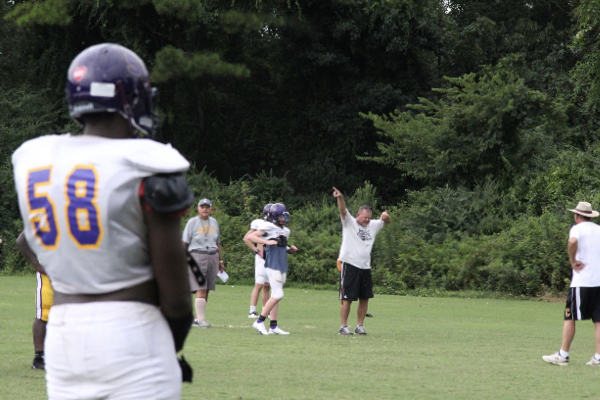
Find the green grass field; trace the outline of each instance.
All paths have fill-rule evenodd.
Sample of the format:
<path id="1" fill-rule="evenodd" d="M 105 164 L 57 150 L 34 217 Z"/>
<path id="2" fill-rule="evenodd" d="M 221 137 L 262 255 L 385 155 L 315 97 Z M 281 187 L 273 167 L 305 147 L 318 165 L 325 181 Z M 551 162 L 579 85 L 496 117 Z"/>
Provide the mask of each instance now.
<path id="1" fill-rule="evenodd" d="M 195 370 L 194 383 L 184 385 L 183 394 L 184 399 L 382 399 L 527 399 L 598 398 L 600 369 L 584 365 L 594 353 L 593 326 L 589 321 L 581 322 L 571 350 L 571 365 L 565 368 L 546 365 L 540 356 L 556 351 L 560 346 L 562 303 L 536 301 L 378 296 L 373 300 L 369 311 L 375 316 L 366 320 L 367 336 L 341 336 L 336 333 L 339 326 L 339 303 L 335 291 L 288 289 L 281 305 L 279 321 L 282 328 L 291 332 L 290 336 L 262 336 L 250 327 L 253 320 L 247 318 L 250 286 L 222 286 L 210 294 L 207 319 L 214 326 L 209 329 L 193 328 L 183 352 Z M 30 369 L 33 352 L 31 333 L 35 279 L 31 277 L 0 277 L 0 399 L 46 399 L 44 372 Z M 352 313 L 350 323 L 355 325 L 356 319 Z"/>

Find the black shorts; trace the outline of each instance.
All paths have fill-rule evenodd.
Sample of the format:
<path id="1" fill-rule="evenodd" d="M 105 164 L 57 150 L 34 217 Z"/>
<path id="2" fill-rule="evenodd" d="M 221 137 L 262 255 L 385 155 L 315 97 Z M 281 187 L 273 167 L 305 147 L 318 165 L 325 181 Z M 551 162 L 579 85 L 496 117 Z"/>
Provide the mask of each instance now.
<path id="1" fill-rule="evenodd" d="M 600 287 L 571 287 L 568 293 L 566 303 L 566 307 L 564 315 L 564 320 L 587 320 L 592 319 L 593 322 L 600 322 Z"/>
<path id="2" fill-rule="evenodd" d="M 339 296 L 340 300 L 355 301 L 359 299 L 369 299 L 374 297 L 371 269 L 361 269 L 347 263 L 343 262 L 341 264 L 340 279 L 340 285 Z"/>

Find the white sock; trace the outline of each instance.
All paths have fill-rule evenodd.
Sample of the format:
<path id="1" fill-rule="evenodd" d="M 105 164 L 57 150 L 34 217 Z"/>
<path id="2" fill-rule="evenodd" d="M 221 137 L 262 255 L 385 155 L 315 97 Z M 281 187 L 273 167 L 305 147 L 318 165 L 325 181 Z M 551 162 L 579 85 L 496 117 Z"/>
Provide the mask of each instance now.
<path id="1" fill-rule="evenodd" d="M 256 312 L 256 306 L 250 306 L 250 313 L 255 312 Z"/>
<path id="2" fill-rule="evenodd" d="M 200 321 L 205 319 L 205 313 L 206 305 L 207 303 L 205 299 L 201 298 L 196 298 L 195 301 L 195 307 L 199 322 Z"/>
<path id="3" fill-rule="evenodd" d="M 569 352 L 563 351 L 565 350 L 560 349 L 559 354 L 562 357 L 567 358 L 569 356 Z"/>
<path id="4" fill-rule="evenodd" d="M 600 354 L 596 353 L 595 354 L 594 358 L 599 361 L 600 361 Z"/>

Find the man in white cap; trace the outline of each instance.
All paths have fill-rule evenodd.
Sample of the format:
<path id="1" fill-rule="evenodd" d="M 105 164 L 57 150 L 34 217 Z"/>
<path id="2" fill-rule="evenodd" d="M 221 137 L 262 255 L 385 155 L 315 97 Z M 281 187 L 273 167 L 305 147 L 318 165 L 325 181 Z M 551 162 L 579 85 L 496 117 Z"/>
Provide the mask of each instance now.
<path id="1" fill-rule="evenodd" d="M 220 239 L 220 228 L 218 223 L 214 218 L 210 216 L 213 210 L 211 200 L 204 198 L 199 201 L 197 210 L 199 215 L 189 220 L 186 225 L 182 237 L 183 246 L 189 251 L 203 273 L 206 279 L 205 284 L 200 286 L 189 268 L 189 276 L 191 289 L 195 294 L 195 302 L 196 318 L 191 326 L 203 328 L 210 328 L 211 326 L 205 319 L 205 313 L 208 297 L 209 290 L 215 290 L 217 273 L 224 271 L 225 267 L 222 257 Z"/>
<path id="2" fill-rule="evenodd" d="M 600 366 L 600 226 L 590 221 L 600 214 L 594 210 L 589 202 L 579 202 L 576 208 L 568 210 L 574 213 L 575 224 L 570 230 L 568 244 L 568 251 L 570 263 L 573 271 L 570 287 L 567 298 L 565 311 L 561 349 L 557 353 L 541 357 L 545 362 L 556 365 L 563 366 L 569 365 L 569 350 L 575 334 L 575 321 L 592 319 L 595 329 L 596 353 L 586 365 Z"/>

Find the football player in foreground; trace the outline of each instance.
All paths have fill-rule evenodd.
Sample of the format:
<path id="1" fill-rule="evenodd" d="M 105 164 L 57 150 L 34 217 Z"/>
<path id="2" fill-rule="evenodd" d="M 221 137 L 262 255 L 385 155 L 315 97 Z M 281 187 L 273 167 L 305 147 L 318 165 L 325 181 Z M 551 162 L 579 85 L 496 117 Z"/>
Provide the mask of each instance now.
<path id="1" fill-rule="evenodd" d="M 291 231 L 285 226 L 289 221 L 289 214 L 285 206 L 279 202 L 271 206 L 269 213 L 270 223 L 264 225 L 249 235 L 249 240 L 254 243 L 260 243 L 265 245 L 265 266 L 268 278 L 271 288 L 271 297 L 263 308 L 259 317 L 252 325 L 259 333 L 264 335 L 269 334 L 289 335 L 290 334 L 277 326 L 278 309 L 278 305 L 280 301 L 284 296 L 283 287 L 286 281 L 286 277 L 288 269 L 287 260 L 287 252 L 294 253 L 298 250 L 295 246 L 288 246 L 288 239 Z M 270 320 L 270 330 L 266 330 L 264 322 L 268 315 Z"/>
<path id="2" fill-rule="evenodd" d="M 266 272 L 264 254 L 264 245 L 253 243 L 249 238 L 251 234 L 266 224 L 268 224 L 269 214 L 270 208 L 273 204 L 267 204 L 263 209 L 263 213 L 262 218 L 255 219 L 250 224 L 250 228 L 243 238 L 244 243 L 252 250 L 255 255 L 255 285 L 251 293 L 250 306 L 248 318 L 259 318 L 256 309 L 259 296 L 262 290 L 262 303 L 263 309 L 269 299 L 270 291 L 270 286 Z"/>
<path id="3" fill-rule="evenodd" d="M 180 399 L 182 382 L 191 371 L 185 361 L 178 363 L 175 353 L 182 349 L 193 319 L 189 296 L 190 288 L 185 254 L 180 242 L 180 217 L 194 201 L 183 174 L 190 165 L 173 147 L 146 139 L 133 139 L 138 135 L 151 137 L 157 122 L 151 104 L 156 91 L 150 85 L 148 72 L 143 61 L 133 52 L 119 45 L 106 43 L 87 48 L 73 60 L 68 70 L 66 93 L 70 116 L 84 125 L 83 136 L 49 135 L 26 141 L 12 156 L 16 186 L 27 244 L 38 257 L 54 288 L 54 304 L 50 312 L 45 347 L 47 389 L 49 399 L 83 398 L 88 399 Z"/>

